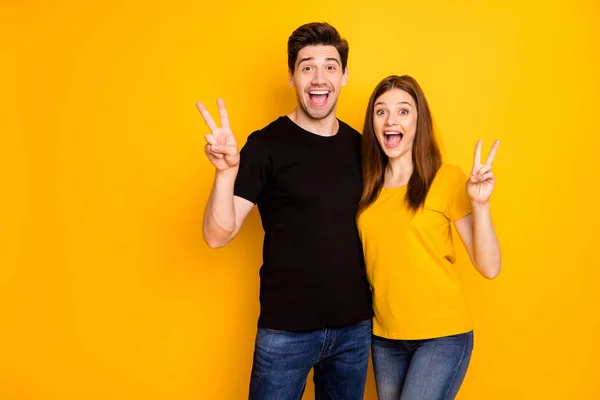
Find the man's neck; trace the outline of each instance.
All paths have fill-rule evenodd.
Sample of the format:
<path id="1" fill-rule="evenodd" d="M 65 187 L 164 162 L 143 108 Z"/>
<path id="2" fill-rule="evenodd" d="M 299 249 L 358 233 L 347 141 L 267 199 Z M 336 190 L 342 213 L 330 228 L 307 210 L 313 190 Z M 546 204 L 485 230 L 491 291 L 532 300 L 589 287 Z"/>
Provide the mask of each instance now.
<path id="1" fill-rule="evenodd" d="M 312 118 L 305 113 L 298 107 L 297 107 L 287 115 L 291 120 L 303 129 L 314 134 L 321 136 L 333 136 L 337 134 L 339 128 L 339 124 L 336 117 L 335 108 L 326 118 L 320 119 L 316 119 Z"/>

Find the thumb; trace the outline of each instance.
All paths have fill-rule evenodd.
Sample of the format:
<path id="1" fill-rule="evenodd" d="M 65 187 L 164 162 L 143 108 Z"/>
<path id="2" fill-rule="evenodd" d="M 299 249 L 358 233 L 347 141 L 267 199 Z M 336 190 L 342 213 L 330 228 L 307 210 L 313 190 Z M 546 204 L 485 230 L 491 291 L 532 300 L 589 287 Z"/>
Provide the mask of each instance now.
<path id="1" fill-rule="evenodd" d="M 212 145 L 210 146 L 210 150 L 215 153 L 221 154 L 229 156 L 233 156 L 238 154 L 238 150 L 236 146 L 226 145 L 221 144 L 217 145 Z"/>

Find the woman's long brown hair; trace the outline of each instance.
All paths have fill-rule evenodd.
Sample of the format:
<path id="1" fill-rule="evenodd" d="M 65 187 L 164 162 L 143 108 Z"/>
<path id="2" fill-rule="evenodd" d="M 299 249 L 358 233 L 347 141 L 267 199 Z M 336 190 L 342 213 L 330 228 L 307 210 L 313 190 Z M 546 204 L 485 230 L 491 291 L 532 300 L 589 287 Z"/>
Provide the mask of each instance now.
<path id="1" fill-rule="evenodd" d="M 435 138 L 433 130 L 433 123 L 429 107 L 423 91 L 415 79 L 407 75 L 399 76 L 393 75 L 382 80 L 375 88 L 370 98 L 366 113 L 361 149 L 362 155 L 363 192 L 359 205 L 359 213 L 363 211 L 374 202 L 383 187 L 385 170 L 389 161 L 380 146 L 375 134 L 373 121 L 374 115 L 374 106 L 378 98 L 387 91 L 394 89 L 400 89 L 410 94 L 416 104 L 417 110 L 417 126 L 412 151 L 413 172 L 409 180 L 405 200 L 409 208 L 415 211 L 422 207 L 434 178 L 442 163 L 440 150 Z"/>

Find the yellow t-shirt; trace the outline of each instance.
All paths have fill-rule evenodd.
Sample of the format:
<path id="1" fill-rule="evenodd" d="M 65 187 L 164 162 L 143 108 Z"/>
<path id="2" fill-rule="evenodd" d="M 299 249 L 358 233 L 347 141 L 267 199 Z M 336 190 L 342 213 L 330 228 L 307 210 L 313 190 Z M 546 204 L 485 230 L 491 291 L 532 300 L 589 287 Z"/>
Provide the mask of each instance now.
<path id="1" fill-rule="evenodd" d="M 423 208 L 415 212 L 409 210 L 405 201 L 407 186 L 395 188 L 383 188 L 379 196 L 358 218 L 358 228 L 362 240 L 368 278 L 373 290 L 373 303 L 375 315 L 373 323 L 373 333 L 384 338 L 409 340 L 441 337 L 470 331 L 472 326 L 453 265 L 455 261 L 451 223 L 471 213 L 471 204 L 465 189 L 466 176 L 459 168 L 443 163 L 432 184 Z"/>

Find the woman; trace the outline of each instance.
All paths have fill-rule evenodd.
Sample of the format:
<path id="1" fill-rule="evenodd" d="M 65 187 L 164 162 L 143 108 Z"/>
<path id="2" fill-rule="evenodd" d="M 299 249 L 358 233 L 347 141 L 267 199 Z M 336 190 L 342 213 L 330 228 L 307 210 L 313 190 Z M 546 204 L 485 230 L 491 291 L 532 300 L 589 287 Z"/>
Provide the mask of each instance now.
<path id="1" fill-rule="evenodd" d="M 494 144 L 485 163 L 480 163 L 481 141 L 476 144 L 474 165 L 469 178 L 457 167 L 442 163 L 440 151 L 434 137 L 432 119 L 426 99 L 418 83 L 410 76 L 390 76 L 379 83 L 369 101 L 363 134 L 362 151 L 364 191 L 359 206 L 358 225 L 363 245 L 368 277 L 373 290 L 374 317 L 372 351 L 377 390 L 379 399 L 426 400 L 447 400 L 456 396 L 467 370 L 473 345 L 472 327 L 453 266 L 455 259 L 451 227 L 453 223 L 477 270 L 490 280 L 500 273 L 501 253 L 490 215 L 490 198 L 495 182 L 491 166 L 499 141 Z"/>

